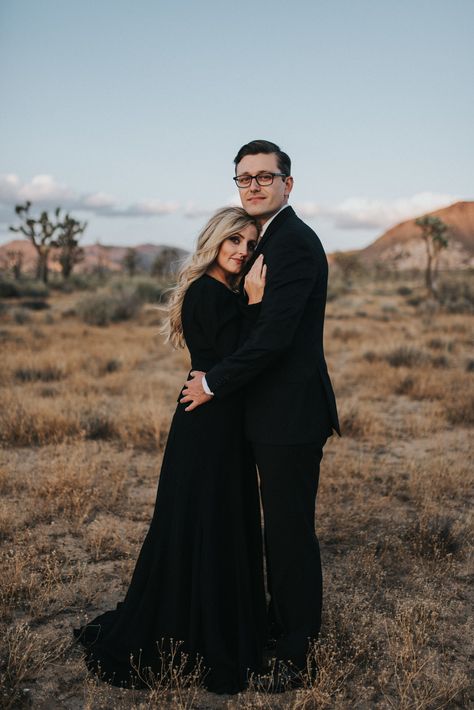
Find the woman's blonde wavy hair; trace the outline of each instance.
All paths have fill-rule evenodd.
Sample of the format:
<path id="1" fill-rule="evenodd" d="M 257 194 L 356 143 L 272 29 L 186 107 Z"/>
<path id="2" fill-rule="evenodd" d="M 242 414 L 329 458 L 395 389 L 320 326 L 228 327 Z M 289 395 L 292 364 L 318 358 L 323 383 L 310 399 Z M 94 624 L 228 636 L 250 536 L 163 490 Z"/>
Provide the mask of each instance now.
<path id="1" fill-rule="evenodd" d="M 226 239 L 250 224 L 256 225 L 255 220 L 251 217 L 241 207 L 225 207 L 217 211 L 210 219 L 198 236 L 196 250 L 184 263 L 178 273 L 176 286 L 172 289 L 167 303 L 164 307 L 165 317 L 161 332 L 165 337 L 165 342 L 170 342 L 176 349 L 185 347 L 182 325 L 181 313 L 184 296 L 189 286 L 206 272 L 216 259 L 221 245 Z M 236 275 L 234 286 L 238 284 L 240 277 Z"/>

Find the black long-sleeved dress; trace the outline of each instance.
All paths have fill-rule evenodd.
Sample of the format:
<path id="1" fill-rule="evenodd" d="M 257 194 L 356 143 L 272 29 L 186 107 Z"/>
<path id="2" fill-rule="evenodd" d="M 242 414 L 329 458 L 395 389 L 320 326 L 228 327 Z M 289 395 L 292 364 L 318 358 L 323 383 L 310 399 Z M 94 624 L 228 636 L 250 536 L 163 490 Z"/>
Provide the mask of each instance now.
<path id="1" fill-rule="evenodd" d="M 184 411 L 186 405 L 178 403 L 172 422 L 163 460 L 153 518 L 144 542 L 124 601 L 74 633 L 86 647 L 87 666 L 105 680 L 116 685 L 141 687 L 148 671 L 158 675 L 163 672 L 163 660 L 172 646 L 181 650 L 175 657 L 176 666 L 187 658 L 184 672 L 190 672 L 197 657 L 201 658 L 207 671 L 203 682 L 211 692 L 234 693 L 245 689 L 249 672 L 258 672 L 260 668 L 266 621 L 259 499 L 256 471 L 249 446 L 244 437 L 242 392 L 224 398 L 214 399 L 191 412 Z M 249 306 L 243 318 L 237 296 L 223 284 L 205 274 L 191 285 L 185 295 L 182 311 L 184 336 L 191 355 L 191 369 L 206 371 L 237 348 L 245 320 L 253 309 Z M 139 675 L 133 667 L 140 667 Z"/>

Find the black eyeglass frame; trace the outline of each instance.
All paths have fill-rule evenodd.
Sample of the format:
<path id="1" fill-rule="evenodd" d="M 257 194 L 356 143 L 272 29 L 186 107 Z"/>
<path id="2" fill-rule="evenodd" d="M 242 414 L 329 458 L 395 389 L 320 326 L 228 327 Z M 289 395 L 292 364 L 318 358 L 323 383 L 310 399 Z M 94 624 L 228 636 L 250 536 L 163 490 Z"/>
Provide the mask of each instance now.
<path id="1" fill-rule="evenodd" d="M 258 185 L 262 187 L 269 186 L 273 184 L 275 177 L 281 177 L 286 179 L 288 176 L 283 173 L 274 173 L 269 171 L 256 175 L 248 175 L 234 176 L 233 179 L 239 189 L 244 189 L 250 187 L 254 178 Z M 273 176 L 271 182 L 262 185 L 259 180 L 259 177 L 267 176 L 269 175 Z M 248 185 L 239 185 L 237 181 L 243 178 L 251 179 Z"/>

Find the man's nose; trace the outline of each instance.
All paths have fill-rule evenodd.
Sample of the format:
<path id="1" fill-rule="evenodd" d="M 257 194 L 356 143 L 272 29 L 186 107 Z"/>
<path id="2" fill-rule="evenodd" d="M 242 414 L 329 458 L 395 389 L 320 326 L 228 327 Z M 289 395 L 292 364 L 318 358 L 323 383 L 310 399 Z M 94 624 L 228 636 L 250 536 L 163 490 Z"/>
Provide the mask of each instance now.
<path id="1" fill-rule="evenodd" d="M 258 183 L 256 178 L 254 176 L 251 181 L 250 190 L 253 191 L 260 191 L 260 186 Z"/>

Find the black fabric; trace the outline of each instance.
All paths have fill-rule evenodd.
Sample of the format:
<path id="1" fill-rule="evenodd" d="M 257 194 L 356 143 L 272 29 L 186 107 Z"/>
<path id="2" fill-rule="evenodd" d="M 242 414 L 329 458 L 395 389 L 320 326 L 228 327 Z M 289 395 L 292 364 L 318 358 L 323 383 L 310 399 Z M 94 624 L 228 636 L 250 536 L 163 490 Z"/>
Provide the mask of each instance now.
<path id="1" fill-rule="evenodd" d="M 257 248 L 256 255 L 263 252 L 267 269 L 267 282 L 259 316 L 248 337 L 238 350 L 208 370 L 205 378 L 217 398 L 222 398 L 246 386 L 246 432 L 250 440 L 260 443 L 292 445 L 302 443 L 318 443 L 325 440 L 334 430 L 340 433 L 335 399 L 323 351 L 323 329 L 327 287 L 328 267 L 324 250 L 317 235 L 298 218 L 291 207 L 287 207 L 274 218 Z"/>
<path id="2" fill-rule="evenodd" d="M 248 670 L 259 671 L 266 630 L 266 612 L 263 576 L 261 526 L 257 475 L 249 444 L 244 441 L 243 396 L 241 392 L 222 399 L 217 398 L 191 412 L 184 412 L 185 405 L 178 404 L 173 419 L 163 460 L 153 519 L 141 550 L 126 597 L 115 609 L 100 616 L 75 633 L 87 648 L 88 667 L 116 685 L 143 685 L 128 660 L 131 653 L 142 668 L 150 667 L 158 675 L 163 667 L 158 645 L 168 650 L 171 638 L 182 643 L 181 650 L 190 656 L 185 671 L 190 671 L 197 656 L 202 656 L 207 669 L 206 686 L 215 692 L 236 693 L 246 686 Z M 236 349 L 240 335 L 241 321 L 237 296 L 207 274 L 194 282 L 186 293 L 182 310 L 184 334 L 190 352 L 192 369 L 209 369 Z M 179 664 L 184 657 L 178 653 L 174 661 Z M 249 313 L 258 314 L 258 309 L 249 309 Z"/>
<path id="3" fill-rule="evenodd" d="M 264 515 L 268 591 L 270 595 L 269 622 L 270 635 L 277 639 L 275 650 L 277 659 L 290 662 L 296 668 L 305 669 L 308 641 L 317 638 L 321 623 L 322 591 L 322 577 L 319 545 L 315 531 L 315 503 L 319 479 L 319 468 L 323 449 L 316 444 L 289 446 L 254 444 L 253 449 L 258 468 Z"/>

